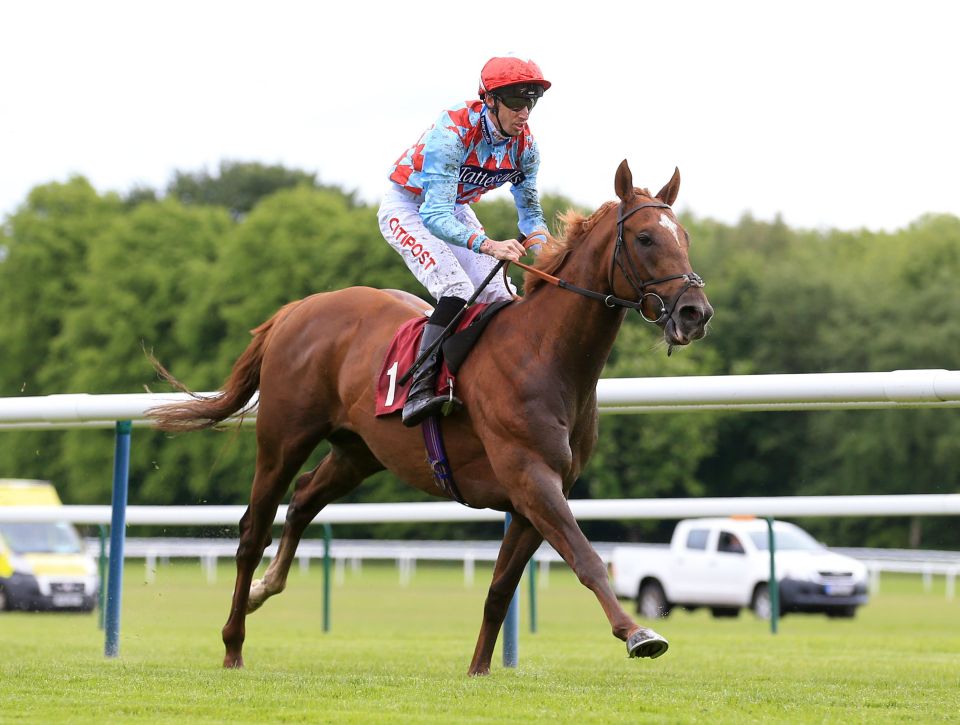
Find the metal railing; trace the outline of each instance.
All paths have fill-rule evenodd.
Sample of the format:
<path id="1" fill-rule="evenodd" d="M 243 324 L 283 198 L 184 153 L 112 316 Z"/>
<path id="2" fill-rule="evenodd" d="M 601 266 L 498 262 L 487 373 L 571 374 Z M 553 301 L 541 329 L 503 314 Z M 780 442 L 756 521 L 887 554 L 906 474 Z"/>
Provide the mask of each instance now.
<path id="1" fill-rule="evenodd" d="M 901 370 L 892 372 L 738 376 L 710 376 L 615 379 L 600 380 L 596 389 L 601 413 L 637 413 L 724 410 L 746 411 L 911 408 L 960 408 L 960 371 L 936 370 Z M 181 394 L 147 394 L 113 395 L 66 394 L 32 397 L 0 398 L 0 429 L 48 429 L 90 427 L 115 429 L 115 454 L 111 524 L 111 547 L 116 553 L 123 550 L 127 511 L 126 505 L 131 431 L 133 425 L 146 425 L 145 409 L 186 397 Z M 111 557 L 107 599 L 105 654 L 111 657 L 118 656 L 120 597 L 122 589 L 122 556 Z M 959 512 L 953 503 L 941 510 L 865 512 L 852 515 L 941 515 Z M 513 639 L 517 628 L 514 603 L 504 627 L 504 637 Z M 769 517 L 778 513 L 745 507 L 737 512 Z M 244 411 L 248 421 L 255 417 L 256 397 Z M 661 512 L 659 518 L 680 518 L 689 514 L 666 515 Z M 701 515 L 729 513 L 715 510 Z M 818 515 L 839 515 L 825 510 Z M 775 632 L 776 617 L 770 621 Z M 509 649 L 517 650 L 515 641 Z"/>

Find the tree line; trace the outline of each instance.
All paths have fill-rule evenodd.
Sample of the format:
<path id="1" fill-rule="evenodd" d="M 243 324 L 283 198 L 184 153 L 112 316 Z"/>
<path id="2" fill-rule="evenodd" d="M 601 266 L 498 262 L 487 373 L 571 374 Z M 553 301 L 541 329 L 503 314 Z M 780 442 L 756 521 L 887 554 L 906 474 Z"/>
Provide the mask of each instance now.
<path id="1" fill-rule="evenodd" d="M 145 354 L 149 350 L 193 390 L 216 390 L 249 340 L 249 331 L 285 303 L 316 292 L 356 285 L 399 288 L 427 297 L 379 234 L 375 208 L 303 171 L 248 163 L 223 163 L 217 173 L 177 172 L 165 189 L 136 188 L 124 194 L 98 192 L 82 177 L 36 187 L 0 227 L 0 397 L 76 392 L 123 393 L 164 390 Z M 667 358 L 656 327 L 628 317 L 603 374 L 608 377 L 840 372 L 957 367 L 960 351 L 960 217 L 930 214 L 895 232 L 790 229 L 779 218 L 767 223 L 744 215 L 735 226 L 688 214 L 681 218 L 692 239 L 691 256 L 717 312 L 706 339 Z M 751 413 L 678 413 L 602 417 L 596 454 L 572 492 L 579 498 L 924 493 L 956 493 L 960 454 L 960 418 L 951 410 Z M 176 437 L 136 428 L 131 459 L 131 504 L 246 503 L 253 467 L 254 437 L 239 431 L 197 433 Z M 109 502 L 113 450 L 109 431 L 4 431 L 0 445 L 0 477 L 52 479 L 68 503 Z M 960 534 L 950 520 L 900 518 L 806 520 L 802 523 L 831 544 L 959 548 Z M 396 524 L 343 529 L 352 536 L 487 536 L 494 530 L 486 525 Z M 589 535 L 606 538 L 664 538 L 671 522 L 583 522 Z M 421 500 L 425 497 L 381 472 L 353 494 L 352 501 Z M 494 239 L 516 235 L 516 212 L 508 199 L 478 203 L 477 214 Z M 548 221 L 576 203 L 562 196 L 546 195 L 543 202 Z"/>

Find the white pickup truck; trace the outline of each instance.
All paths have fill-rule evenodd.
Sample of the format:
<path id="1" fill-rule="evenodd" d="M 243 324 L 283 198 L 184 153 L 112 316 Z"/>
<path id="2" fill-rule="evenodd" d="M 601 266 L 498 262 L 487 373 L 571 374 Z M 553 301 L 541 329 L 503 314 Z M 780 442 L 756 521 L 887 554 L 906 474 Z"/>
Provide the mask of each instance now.
<path id="1" fill-rule="evenodd" d="M 649 545 L 622 545 L 614 548 L 611 557 L 613 587 L 619 598 L 636 600 L 638 613 L 649 619 L 667 616 L 675 605 L 685 608 L 709 607 L 716 617 L 738 616 L 741 608 L 750 607 L 760 618 L 770 618 L 771 602 L 768 584 L 770 569 L 768 523 L 763 519 L 741 518 L 684 519 L 676 527 L 669 547 Z M 860 561 L 830 551 L 797 526 L 777 520 L 774 524 L 775 571 L 779 587 L 780 612 L 820 612 L 832 617 L 853 617 L 858 606 L 867 602 L 867 569 Z"/>

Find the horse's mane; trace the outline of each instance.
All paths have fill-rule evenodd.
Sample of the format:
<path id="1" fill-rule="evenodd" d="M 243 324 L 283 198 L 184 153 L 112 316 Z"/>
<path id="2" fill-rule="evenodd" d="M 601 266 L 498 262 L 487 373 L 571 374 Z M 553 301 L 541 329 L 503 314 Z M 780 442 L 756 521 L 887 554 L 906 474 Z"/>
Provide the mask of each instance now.
<path id="1" fill-rule="evenodd" d="M 561 266 L 578 241 L 591 231 L 609 209 L 619 204 L 619 201 L 607 201 L 588 217 L 572 208 L 557 215 L 563 231 L 554 244 L 544 247 L 534 263 L 534 268 L 547 274 L 554 275 Z M 527 271 L 524 275 L 524 295 L 529 294 L 545 283 L 544 279 Z M 637 194 L 653 198 L 647 189 L 635 189 Z"/>

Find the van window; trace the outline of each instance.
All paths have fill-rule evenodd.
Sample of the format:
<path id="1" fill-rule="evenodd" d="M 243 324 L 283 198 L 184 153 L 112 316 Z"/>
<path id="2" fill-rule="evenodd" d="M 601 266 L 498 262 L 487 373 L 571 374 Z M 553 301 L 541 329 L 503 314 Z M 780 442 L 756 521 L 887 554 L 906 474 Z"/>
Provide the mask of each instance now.
<path id="1" fill-rule="evenodd" d="M 56 523 L 6 523 L 0 524 L 0 534 L 12 551 L 18 554 L 39 553 L 74 554 L 82 552 L 82 545 L 78 535 L 70 523 L 63 522 Z"/>
<path id="2" fill-rule="evenodd" d="M 709 531 L 709 529 L 691 529 L 688 533 L 686 543 L 687 549 L 706 550 Z"/>

